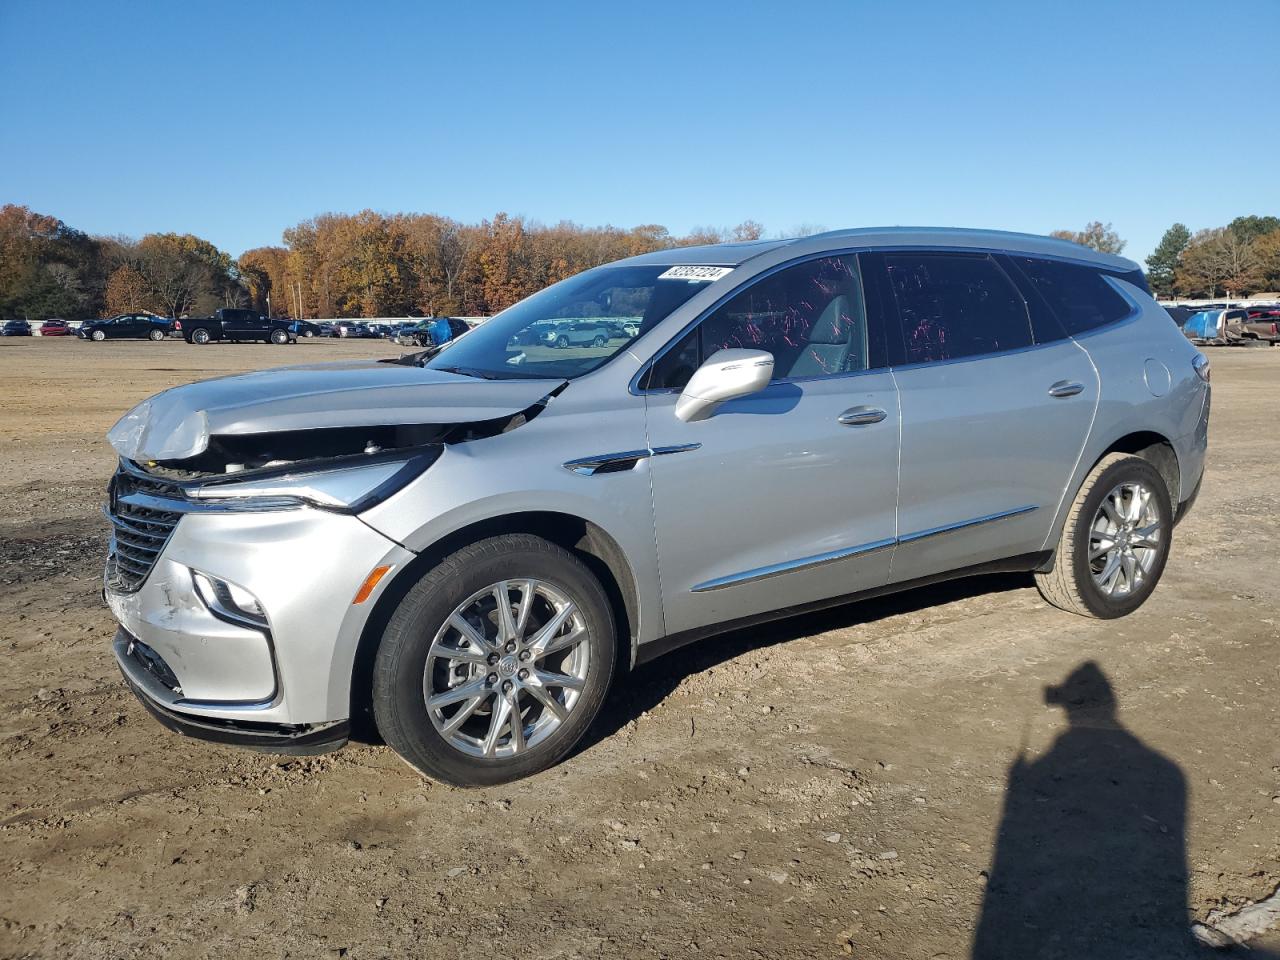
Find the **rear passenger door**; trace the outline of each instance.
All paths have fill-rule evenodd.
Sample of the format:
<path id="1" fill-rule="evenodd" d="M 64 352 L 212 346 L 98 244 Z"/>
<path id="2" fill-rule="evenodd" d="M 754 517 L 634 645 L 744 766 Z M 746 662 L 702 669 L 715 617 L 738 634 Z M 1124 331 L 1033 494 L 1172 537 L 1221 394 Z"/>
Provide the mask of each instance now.
<path id="1" fill-rule="evenodd" d="M 889 579 L 900 582 L 1042 549 L 1066 485 L 1084 448 L 1098 399 L 1098 377 L 1086 352 L 1061 332 L 1041 302 L 1032 310 L 1007 258 L 982 253 L 902 251 L 868 256 L 881 307 L 898 332 L 893 373 L 901 397 L 902 437 L 898 537 Z"/>

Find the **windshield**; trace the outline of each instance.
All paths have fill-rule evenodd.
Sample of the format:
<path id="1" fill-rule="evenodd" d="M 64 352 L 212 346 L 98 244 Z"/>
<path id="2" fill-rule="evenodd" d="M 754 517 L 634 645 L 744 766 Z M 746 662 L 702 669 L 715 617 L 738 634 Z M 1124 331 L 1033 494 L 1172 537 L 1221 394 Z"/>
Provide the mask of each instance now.
<path id="1" fill-rule="evenodd" d="M 690 280 L 664 276 L 675 271 L 666 266 L 605 266 L 581 273 L 523 300 L 441 349 L 426 365 L 430 368 L 489 378 L 572 379 L 596 369 L 625 349 L 642 332 L 646 332 L 705 287 L 707 280 Z"/>

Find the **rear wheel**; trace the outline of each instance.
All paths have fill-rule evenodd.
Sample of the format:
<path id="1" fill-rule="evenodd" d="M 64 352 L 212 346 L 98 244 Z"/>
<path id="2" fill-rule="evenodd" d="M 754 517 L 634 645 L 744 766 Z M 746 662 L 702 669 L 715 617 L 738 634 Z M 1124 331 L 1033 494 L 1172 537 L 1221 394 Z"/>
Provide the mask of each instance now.
<path id="1" fill-rule="evenodd" d="M 211 334 L 206 328 L 196 328 L 191 333 L 191 342 L 200 345 L 205 345 L 211 342 Z"/>
<path id="2" fill-rule="evenodd" d="M 613 675 L 616 656 L 615 626 L 605 592 L 590 571 L 570 552 L 537 537 L 511 533 L 461 548 L 427 573 L 410 589 L 390 619 L 377 652 L 373 680 L 373 709 L 379 732 L 398 754 L 426 776 L 455 785 L 476 786 L 508 782 L 546 769 L 565 757 L 581 739 L 601 707 Z"/>
<path id="3" fill-rule="evenodd" d="M 269 336 L 270 342 L 279 345 L 287 343 L 289 338 L 286 331 L 277 329 L 272 331 Z"/>
<path id="4" fill-rule="evenodd" d="M 1170 550 L 1173 517 L 1171 498 L 1161 474 L 1148 461 L 1131 455 L 1113 454 L 1103 458 L 1086 479 L 1065 521 L 1052 572 L 1036 574 L 1037 585 L 1044 599 L 1065 610 L 1086 616 L 1107 619 L 1128 615 L 1144 603 L 1159 581 Z"/>
<path id="5" fill-rule="evenodd" d="M 156 342 L 164 340 L 166 335 L 164 331 L 160 329 L 154 329 L 148 332 L 148 337 L 151 341 Z"/>
<path id="6" fill-rule="evenodd" d="M 594 338 L 593 345 L 598 348 L 603 347 L 607 344 L 607 339 L 602 335 L 598 335 Z"/>

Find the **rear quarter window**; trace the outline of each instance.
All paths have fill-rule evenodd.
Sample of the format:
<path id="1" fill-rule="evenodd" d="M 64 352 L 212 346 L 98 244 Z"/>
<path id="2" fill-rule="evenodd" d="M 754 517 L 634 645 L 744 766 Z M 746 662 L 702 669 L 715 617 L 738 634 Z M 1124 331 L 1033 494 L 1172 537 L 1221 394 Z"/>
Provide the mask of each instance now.
<path id="1" fill-rule="evenodd" d="M 1044 300 L 1068 335 L 1080 334 L 1122 319 L 1131 314 L 1132 306 L 1096 269 L 1078 264 L 1024 257 L 1011 257 L 1014 263 L 1028 281 L 1030 288 Z"/>

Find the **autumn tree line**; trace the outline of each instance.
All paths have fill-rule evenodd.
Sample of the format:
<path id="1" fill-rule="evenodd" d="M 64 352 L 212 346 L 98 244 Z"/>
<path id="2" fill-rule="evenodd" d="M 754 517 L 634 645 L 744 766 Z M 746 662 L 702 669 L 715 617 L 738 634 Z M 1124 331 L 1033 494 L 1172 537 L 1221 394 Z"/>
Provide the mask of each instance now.
<path id="1" fill-rule="evenodd" d="M 323 214 L 283 231 L 283 245 L 254 248 L 235 259 L 210 242 L 190 234 L 154 233 L 139 238 L 90 236 L 53 217 L 11 203 L 0 208 L 0 317 L 79 319 L 146 310 L 167 316 L 204 315 L 220 307 L 248 307 L 280 317 L 489 315 L 550 284 L 601 263 L 676 246 L 756 239 L 764 235 L 761 224 L 748 220 L 731 229 L 700 228 L 678 237 L 660 225 L 587 227 L 566 221 L 550 226 L 503 213 L 475 225 L 432 214 Z M 1175 223 L 1146 262 L 1152 289 L 1163 295 L 1219 297 L 1280 289 L 1280 218 L 1247 215 L 1223 227 L 1193 233 Z M 1126 244 L 1107 223 L 1093 222 L 1080 231 L 1055 231 L 1053 235 L 1117 254 Z"/>
<path id="2" fill-rule="evenodd" d="M 206 240 L 187 234 L 149 234 L 137 240 L 121 237 L 91 237 L 53 217 L 11 204 L 0 208 L 0 317 L 77 319 L 145 310 L 172 317 L 207 314 L 220 307 L 249 307 L 281 317 L 351 317 L 491 314 L 550 284 L 594 266 L 621 258 L 676 246 L 760 238 L 764 228 L 750 220 L 730 229 L 700 228 L 678 237 L 660 225 L 587 227 L 567 222 L 547 226 L 504 214 L 474 225 L 431 214 L 323 214 L 284 231 L 284 245 L 253 248 L 235 260 Z"/>

